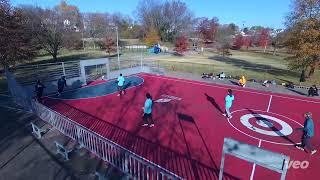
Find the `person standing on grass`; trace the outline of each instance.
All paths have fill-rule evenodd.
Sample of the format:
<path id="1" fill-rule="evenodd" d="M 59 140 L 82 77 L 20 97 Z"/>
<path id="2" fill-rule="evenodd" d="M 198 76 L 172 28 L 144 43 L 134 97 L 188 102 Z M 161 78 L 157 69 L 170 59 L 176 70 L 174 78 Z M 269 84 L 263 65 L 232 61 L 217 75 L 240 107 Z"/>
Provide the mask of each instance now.
<path id="1" fill-rule="evenodd" d="M 147 98 L 144 104 L 143 111 L 143 126 L 147 126 L 152 127 L 154 126 L 154 122 L 152 118 L 152 107 L 153 103 L 151 95 L 148 93 L 147 92 L 146 97 Z"/>
<path id="2" fill-rule="evenodd" d="M 303 131 L 303 132 L 301 145 L 297 145 L 296 147 L 301 150 L 304 151 L 305 151 L 305 147 L 309 149 L 311 151 L 311 155 L 315 154 L 318 151 L 316 150 L 315 150 L 310 141 L 311 141 L 311 139 L 314 135 L 314 123 L 312 119 L 312 114 L 309 112 L 305 113 L 304 116 L 305 118 L 304 127 L 299 129 Z"/>
<path id="3" fill-rule="evenodd" d="M 58 95 L 60 96 L 64 89 L 64 87 L 67 87 L 67 85 L 65 77 L 66 76 L 62 76 L 58 81 L 58 85 L 57 83 L 58 87 Z"/>
<path id="4" fill-rule="evenodd" d="M 231 89 L 228 89 L 228 93 L 225 98 L 225 114 L 222 114 L 228 118 L 232 118 L 230 111 L 230 109 L 234 100 L 234 96 Z"/>
<path id="5" fill-rule="evenodd" d="M 42 101 L 41 100 L 45 86 L 43 84 L 40 80 L 37 80 L 35 87 L 35 91 L 37 98 L 38 101 Z"/>
<path id="6" fill-rule="evenodd" d="M 118 92 L 119 92 L 118 96 L 122 96 L 120 95 L 125 94 L 124 84 L 125 80 L 125 79 L 122 74 L 120 74 L 117 80 L 118 84 L 117 83 L 118 87 Z"/>

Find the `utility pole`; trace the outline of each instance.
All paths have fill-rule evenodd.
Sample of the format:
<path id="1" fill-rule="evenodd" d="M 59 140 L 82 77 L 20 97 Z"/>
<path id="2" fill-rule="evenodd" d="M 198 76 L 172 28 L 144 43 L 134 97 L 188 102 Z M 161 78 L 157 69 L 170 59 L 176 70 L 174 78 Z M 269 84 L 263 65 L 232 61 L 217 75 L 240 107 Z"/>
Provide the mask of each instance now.
<path id="1" fill-rule="evenodd" d="M 118 28 L 116 25 L 115 30 L 116 28 L 117 40 L 117 52 L 118 66 L 119 71 L 120 69 L 120 63 L 119 50 L 119 37 Z"/>

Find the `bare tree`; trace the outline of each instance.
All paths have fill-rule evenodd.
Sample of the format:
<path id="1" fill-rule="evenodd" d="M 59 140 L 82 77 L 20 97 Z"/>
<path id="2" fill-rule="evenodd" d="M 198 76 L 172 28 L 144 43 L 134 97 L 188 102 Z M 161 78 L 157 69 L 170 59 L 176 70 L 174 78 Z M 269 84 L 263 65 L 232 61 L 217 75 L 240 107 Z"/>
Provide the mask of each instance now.
<path id="1" fill-rule="evenodd" d="M 184 32 L 188 32 L 192 30 L 193 15 L 185 3 L 179 0 L 167 1 L 166 2 L 153 0 L 148 0 L 144 1 L 140 1 L 140 2 L 137 8 L 138 16 L 141 23 L 147 30 L 151 27 L 156 29 L 159 33 L 161 37 L 161 40 L 165 41 L 169 41 L 173 42 L 176 36 L 180 33 Z"/>
<path id="2" fill-rule="evenodd" d="M 96 47 L 96 43 L 98 40 L 99 39 L 104 38 L 107 32 L 107 19 L 105 14 L 99 13 L 90 13 L 85 15 L 84 16 L 84 23 L 86 36 L 87 36 L 92 39 L 94 47 L 94 50 Z"/>
<path id="3" fill-rule="evenodd" d="M 65 28 L 64 21 L 62 17 L 57 12 L 53 10 L 48 9 L 46 10 L 40 10 L 40 20 L 36 23 L 40 23 L 38 27 L 37 34 L 38 41 L 41 45 L 43 49 L 47 51 L 53 57 L 54 61 L 58 61 L 57 60 L 58 51 L 62 48 L 63 42 L 63 37 L 66 29 Z"/>

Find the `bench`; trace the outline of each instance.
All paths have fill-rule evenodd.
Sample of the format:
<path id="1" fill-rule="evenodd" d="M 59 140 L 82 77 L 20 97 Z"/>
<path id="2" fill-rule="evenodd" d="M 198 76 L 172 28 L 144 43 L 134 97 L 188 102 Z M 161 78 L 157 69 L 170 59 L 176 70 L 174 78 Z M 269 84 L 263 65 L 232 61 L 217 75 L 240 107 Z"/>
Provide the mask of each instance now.
<path id="1" fill-rule="evenodd" d="M 46 131 L 46 129 L 43 129 L 39 127 L 39 126 L 32 122 L 30 123 L 32 127 L 32 134 L 34 134 L 34 135 L 37 139 L 41 139 L 42 135 L 42 133 L 45 133 Z"/>
<path id="2" fill-rule="evenodd" d="M 64 145 L 63 145 L 60 143 L 56 141 L 53 143 L 55 143 L 57 150 L 56 149 L 56 154 L 58 154 L 62 155 L 62 156 L 66 161 L 69 160 L 69 152 L 70 154 L 73 150 L 73 148 L 68 147 Z"/>

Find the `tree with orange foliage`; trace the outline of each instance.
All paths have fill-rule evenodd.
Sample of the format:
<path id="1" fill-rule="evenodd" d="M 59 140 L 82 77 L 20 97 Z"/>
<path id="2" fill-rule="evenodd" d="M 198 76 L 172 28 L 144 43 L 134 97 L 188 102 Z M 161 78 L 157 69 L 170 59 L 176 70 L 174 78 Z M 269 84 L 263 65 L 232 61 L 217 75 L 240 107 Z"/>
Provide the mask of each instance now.
<path id="1" fill-rule="evenodd" d="M 320 30 L 320 8 L 320 0 L 295 0 L 293 10 L 288 18 L 286 23 L 287 27 L 287 34 L 285 44 L 290 51 L 294 54 L 292 57 L 288 58 L 289 62 L 289 66 L 293 69 L 301 71 L 301 77 L 307 78 L 314 74 L 315 70 L 320 66 Z M 301 78 L 302 81 L 305 78 Z"/>
<path id="2" fill-rule="evenodd" d="M 159 33 L 155 30 L 156 29 L 151 27 L 147 33 L 145 38 L 145 42 L 149 48 L 150 47 L 154 45 L 154 44 L 159 43 L 160 39 Z"/>

